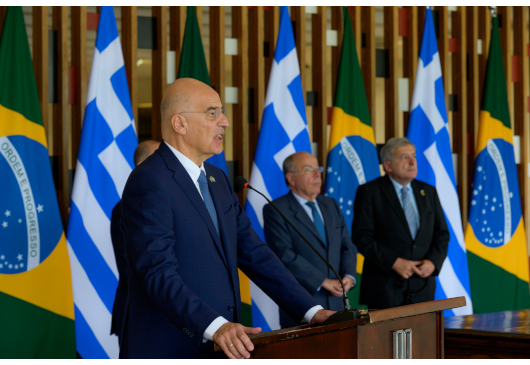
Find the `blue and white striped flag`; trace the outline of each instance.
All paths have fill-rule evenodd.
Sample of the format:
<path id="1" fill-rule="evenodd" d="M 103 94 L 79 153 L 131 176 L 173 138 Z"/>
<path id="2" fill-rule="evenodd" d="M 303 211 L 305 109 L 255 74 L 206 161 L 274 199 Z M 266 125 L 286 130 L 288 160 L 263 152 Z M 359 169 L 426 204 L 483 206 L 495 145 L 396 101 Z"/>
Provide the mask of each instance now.
<path id="1" fill-rule="evenodd" d="M 277 42 L 266 95 L 265 106 L 257 143 L 256 152 L 250 176 L 250 184 L 271 199 L 275 199 L 287 194 L 289 190 L 285 183 L 282 168 L 284 159 L 295 152 L 304 151 L 311 152 L 299 66 L 292 26 L 287 7 L 283 5 L 280 10 L 280 25 Z M 262 327 L 263 331 L 275 330 L 280 328 L 278 306 L 251 281 L 252 315 L 253 327 Z M 264 241 L 263 224 L 263 207 L 267 202 L 259 195 L 250 189 L 247 196 L 245 211 L 252 223 L 252 227 Z"/>
<path id="2" fill-rule="evenodd" d="M 121 198 L 122 192 L 128 177 L 134 167 L 133 154 L 138 143 L 126 76 L 122 51 L 114 14 L 112 7 L 102 7 L 101 10 L 83 123 L 77 164 L 75 174 L 67 233 L 68 249 L 71 263 L 74 298 L 77 351 L 82 358 L 118 358 L 119 353 L 118 338 L 110 334 L 112 310 L 119 276 L 114 255 L 110 231 L 111 211 Z"/>
<path id="3" fill-rule="evenodd" d="M 472 305 L 470 293 L 469 275 L 459 202 L 457 192 L 453 166 L 446 107 L 440 60 L 431 10 L 427 9 L 425 16 L 425 25 L 419 57 L 408 128 L 407 137 L 416 146 L 418 170 L 417 179 L 435 186 L 439 195 L 449 231 L 450 237 L 448 253 L 436 282 L 435 300 L 464 296 L 467 303 L 465 307 L 445 311 L 445 316 L 472 314 Z"/>

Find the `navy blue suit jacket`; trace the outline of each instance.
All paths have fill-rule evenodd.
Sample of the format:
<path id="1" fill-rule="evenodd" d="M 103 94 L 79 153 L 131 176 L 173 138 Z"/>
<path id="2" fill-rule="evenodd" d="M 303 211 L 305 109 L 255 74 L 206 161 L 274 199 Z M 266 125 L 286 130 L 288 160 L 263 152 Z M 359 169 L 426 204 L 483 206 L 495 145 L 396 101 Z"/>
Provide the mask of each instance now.
<path id="1" fill-rule="evenodd" d="M 111 216 L 111 235 L 114 252 L 119 275 L 119 281 L 117 289 L 112 313 L 111 334 L 116 334 L 120 339 L 122 335 L 124 316 L 128 290 L 128 275 L 127 260 L 125 250 L 125 240 L 123 230 L 121 224 L 121 201 L 119 201 L 113 209 Z"/>
<path id="2" fill-rule="evenodd" d="M 157 151 L 132 171 L 124 190 L 122 200 L 122 219 L 125 233 L 129 271 L 129 296 L 120 357 L 133 358 L 206 358 L 225 355 L 221 352 L 214 354 L 212 341 L 202 344 L 203 332 L 219 315 L 233 322 L 240 322 L 241 306 L 238 271 L 238 267 L 292 317 L 302 319 L 305 313 L 318 303 L 297 282 L 267 245 L 254 232 L 227 177 L 221 170 L 205 162 L 208 184 L 218 217 L 220 237 L 217 233 L 205 204 L 190 176 L 163 140 Z"/>
<path id="3" fill-rule="evenodd" d="M 271 205 L 267 204 L 263 209 L 264 221 L 264 233 L 267 242 L 282 261 L 285 266 L 290 270 L 298 281 L 324 308 L 337 311 L 344 310 L 343 299 L 332 295 L 324 289 L 317 290 L 326 278 L 336 279 L 335 275 L 321 259 L 285 221 L 274 209 Z M 342 278 L 347 274 L 356 277 L 357 250 L 350 237 L 344 218 L 336 201 L 323 195 L 318 195 L 316 199 L 322 213 L 324 220 L 328 245 L 326 247 L 313 222 L 293 194 L 289 193 L 273 201 L 275 205 L 334 267 Z M 295 324 L 280 316 L 282 327 L 290 327 Z"/>

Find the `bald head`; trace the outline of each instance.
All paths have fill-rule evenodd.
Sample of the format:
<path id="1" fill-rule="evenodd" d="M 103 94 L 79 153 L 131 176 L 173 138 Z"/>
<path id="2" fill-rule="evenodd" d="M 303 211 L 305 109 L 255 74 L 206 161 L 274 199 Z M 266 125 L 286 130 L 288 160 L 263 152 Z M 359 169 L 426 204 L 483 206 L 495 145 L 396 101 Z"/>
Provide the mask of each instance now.
<path id="1" fill-rule="evenodd" d="M 151 155 L 155 150 L 159 148 L 160 142 L 152 140 L 146 140 L 148 141 L 141 142 L 137 147 L 134 154 L 134 162 L 135 166 L 137 166 Z"/>
<path id="2" fill-rule="evenodd" d="M 198 80 L 190 78 L 180 78 L 175 81 L 170 85 L 169 85 L 164 94 L 161 104 L 161 111 L 162 133 L 164 129 L 170 128 L 171 117 L 176 114 L 193 108 L 193 101 L 202 93 L 215 91 L 208 85 Z"/>

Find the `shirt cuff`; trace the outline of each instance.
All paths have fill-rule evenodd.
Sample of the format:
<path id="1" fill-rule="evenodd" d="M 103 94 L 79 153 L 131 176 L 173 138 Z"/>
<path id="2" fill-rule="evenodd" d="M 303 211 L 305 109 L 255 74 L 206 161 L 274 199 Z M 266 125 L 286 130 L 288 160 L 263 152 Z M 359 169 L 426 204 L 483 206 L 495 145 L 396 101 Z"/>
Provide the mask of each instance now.
<path id="1" fill-rule="evenodd" d="M 213 336 L 220 327 L 224 324 L 228 322 L 224 317 L 220 316 L 219 316 L 207 327 L 203 335 L 203 341 L 205 340 L 209 340 L 213 341 Z"/>
<path id="2" fill-rule="evenodd" d="M 316 305 L 308 310 L 304 316 L 303 319 L 306 323 L 311 323 L 311 321 L 315 314 L 320 310 L 325 309 L 320 305 Z"/>

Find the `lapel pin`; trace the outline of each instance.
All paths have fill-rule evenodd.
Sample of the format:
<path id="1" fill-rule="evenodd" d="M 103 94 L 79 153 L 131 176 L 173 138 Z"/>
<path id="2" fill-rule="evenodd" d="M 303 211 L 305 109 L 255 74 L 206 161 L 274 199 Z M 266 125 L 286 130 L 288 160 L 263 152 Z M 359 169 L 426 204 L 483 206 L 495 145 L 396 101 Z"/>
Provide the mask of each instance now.
<path id="1" fill-rule="evenodd" d="M 210 182 L 214 183 L 215 182 L 216 182 L 214 178 L 215 177 L 210 176 L 209 178 Z"/>
<path id="2" fill-rule="evenodd" d="M 423 189 L 421 189 L 420 192 L 421 196 L 425 196 L 425 193 Z"/>

